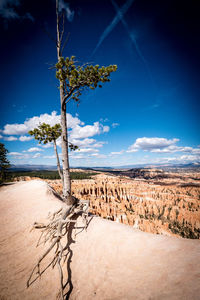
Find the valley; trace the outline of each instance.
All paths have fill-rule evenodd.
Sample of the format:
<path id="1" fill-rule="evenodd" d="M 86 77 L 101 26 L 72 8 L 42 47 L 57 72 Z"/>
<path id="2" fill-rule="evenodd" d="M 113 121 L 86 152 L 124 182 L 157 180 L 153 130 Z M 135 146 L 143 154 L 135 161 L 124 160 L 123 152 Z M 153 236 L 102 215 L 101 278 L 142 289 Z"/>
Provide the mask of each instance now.
<path id="1" fill-rule="evenodd" d="M 74 196 L 83 200 L 89 200 L 91 213 L 107 219 L 115 221 L 132 226 L 146 232 L 158 234 L 170 235 L 196 239 L 200 239 L 200 174 L 198 171 L 192 172 L 172 172 L 153 169 L 144 169 L 131 171 L 122 171 L 118 174 L 111 172 L 102 172 L 94 175 L 92 179 L 72 180 L 72 191 Z M 49 180 L 48 182 L 57 192 L 61 193 L 62 188 L 60 180 Z M 131 174 L 135 178 L 129 178 Z"/>

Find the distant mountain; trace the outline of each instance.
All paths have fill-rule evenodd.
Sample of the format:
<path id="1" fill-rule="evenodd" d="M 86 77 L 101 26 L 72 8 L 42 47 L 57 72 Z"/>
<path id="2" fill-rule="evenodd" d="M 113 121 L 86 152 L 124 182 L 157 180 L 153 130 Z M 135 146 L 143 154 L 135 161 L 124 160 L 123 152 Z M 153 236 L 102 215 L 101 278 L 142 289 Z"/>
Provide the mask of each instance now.
<path id="1" fill-rule="evenodd" d="M 51 171 L 57 170 L 57 166 L 53 165 L 32 165 L 28 164 L 14 165 L 14 164 L 10 166 L 12 167 L 8 169 L 11 171 L 31 171 L 48 170 L 48 171 L 53 170 Z M 98 169 L 98 170 L 113 169 L 110 167 L 98 167 L 92 168 L 94 167 L 88 167 L 78 166 L 76 167 L 71 167 L 71 169 L 80 169 L 89 170 Z"/>
<path id="2" fill-rule="evenodd" d="M 132 165 L 116 166 L 112 168 L 114 169 L 124 169 L 141 168 L 173 168 L 199 168 L 200 166 L 200 162 L 195 162 L 197 163 L 180 164 L 138 164 Z"/>
<path id="3" fill-rule="evenodd" d="M 57 167 L 52 165 L 34 165 L 25 164 L 21 165 L 11 165 L 10 171 L 31 171 L 48 170 L 48 171 L 53 170 L 51 171 L 57 170 Z"/>
<path id="4" fill-rule="evenodd" d="M 186 169 L 193 168 L 200 168 L 200 164 L 198 161 L 197 163 L 183 164 L 137 164 L 129 165 L 117 166 L 109 167 L 111 166 L 97 167 L 99 166 L 93 167 L 84 167 L 80 166 L 76 167 L 72 167 L 70 168 L 89 170 L 104 171 L 108 170 L 124 169 L 143 168 L 152 168 L 169 169 L 173 169 L 177 168 L 181 169 L 188 168 Z M 47 171 L 53 170 L 51 171 L 57 170 L 57 166 L 53 165 L 34 165 L 25 164 L 21 165 L 11 165 L 10 171 L 30 171 L 49 170 Z"/>

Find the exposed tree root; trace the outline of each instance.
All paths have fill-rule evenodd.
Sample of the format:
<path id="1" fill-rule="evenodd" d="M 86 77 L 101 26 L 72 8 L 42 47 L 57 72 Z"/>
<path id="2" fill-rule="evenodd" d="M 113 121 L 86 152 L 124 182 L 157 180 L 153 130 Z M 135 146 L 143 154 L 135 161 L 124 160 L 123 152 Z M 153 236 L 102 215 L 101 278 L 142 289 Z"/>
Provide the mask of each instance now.
<path id="1" fill-rule="evenodd" d="M 70 257 L 70 244 L 69 237 L 71 237 L 72 231 L 76 224 L 78 216 L 81 216 L 84 223 L 84 228 L 86 229 L 88 224 L 88 202 L 84 201 L 84 202 L 79 201 L 79 202 L 74 204 L 70 206 L 65 205 L 65 206 L 52 214 L 48 216 L 49 221 L 47 224 L 35 222 L 32 229 L 41 229 L 41 234 L 37 244 L 37 246 L 50 242 L 49 246 L 40 258 L 39 258 L 30 275 L 27 282 L 27 288 L 40 277 L 48 267 L 52 265 L 53 269 L 57 265 L 59 271 L 60 283 L 60 290 L 58 298 L 64 300 L 64 289 L 66 286 L 63 281 L 63 269 L 62 264 Z M 54 253 L 53 258 L 49 264 L 45 269 L 41 270 L 41 262 L 55 249 Z M 67 283 L 69 283 L 69 273 L 68 275 L 68 279 Z"/>

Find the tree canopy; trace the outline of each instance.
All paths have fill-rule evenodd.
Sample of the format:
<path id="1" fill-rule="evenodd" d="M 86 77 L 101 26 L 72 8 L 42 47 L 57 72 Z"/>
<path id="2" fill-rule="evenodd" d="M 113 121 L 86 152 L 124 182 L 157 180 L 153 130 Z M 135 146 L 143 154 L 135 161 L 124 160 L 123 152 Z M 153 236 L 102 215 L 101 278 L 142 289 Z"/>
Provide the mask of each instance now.
<path id="1" fill-rule="evenodd" d="M 41 124 L 39 124 L 38 127 L 33 129 L 28 132 L 30 135 L 34 136 L 35 139 L 39 141 L 39 143 L 47 144 L 48 143 L 56 140 L 57 139 L 61 136 L 61 128 L 60 124 L 55 124 L 55 125 L 51 127 L 49 124 L 43 123 Z"/>
<path id="2" fill-rule="evenodd" d="M 97 65 L 93 66 L 94 65 L 85 64 L 81 66 L 77 64 L 79 62 L 75 61 L 75 56 L 71 56 L 64 59 L 64 57 L 60 57 L 59 62 L 55 65 L 57 70 L 56 73 L 56 78 L 64 84 L 64 90 L 65 94 L 64 103 L 65 101 L 69 102 L 72 99 L 79 103 L 80 97 L 83 91 L 88 88 L 93 89 L 97 87 L 102 87 L 101 83 L 108 82 L 110 81 L 110 76 L 111 72 L 115 72 L 117 69 L 117 65 L 111 65 L 106 67 Z"/>
<path id="3" fill-rule="evenodd" d="M 6 171 L 10 166 L 10 163 L 8 159 L 7 160 L 7 156 L 8 150 L 4 147 L 6 146 L 2 143 L 0 143 L 0 167 L 1 177 L 0 179 L 3 180 L 5 179 L 5 175 Z"/>
<path id="4" fill-rule="evenodd" d="M 39 144 L 44 143 L 42 144 L 46 144 L 53 141 L 54 143 L 61 135 L 61 125 L 58 123 L 53 126 L 51 126 L 48 124 L 43 122 L 43 123 L 38 125 L 38 127 L 33 129 L 28 132 L 30 135 L 34 136 L 35 139 L 39 141 Z M 69 142 L 69 147 L 71 151 L 74 150 L 74 151 L 78 149 L 78 146 L 73 144 Z"/>

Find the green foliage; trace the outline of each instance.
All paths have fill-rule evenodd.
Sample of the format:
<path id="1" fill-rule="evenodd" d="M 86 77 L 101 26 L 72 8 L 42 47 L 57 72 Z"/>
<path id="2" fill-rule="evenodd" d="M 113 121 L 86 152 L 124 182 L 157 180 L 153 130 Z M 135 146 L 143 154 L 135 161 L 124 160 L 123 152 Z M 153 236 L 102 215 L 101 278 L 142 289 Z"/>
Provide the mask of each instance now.
<path id="1" fill-rule="evenodd" d="M 78 65 L 75 60 L 75 56 L 71 56 L 70 58 L 67 56 L 65 60 L 63 57 L 60 57 L 59 62 L 55 65 L 57 70 L 56 73 L 56 78 L 64 85 L 65 95 L 65 100 L 72 99 L 79 103 L 80 97 L 83 91 L 88 88 L 93 89 L 97 87 L 102 87 L 101 83 L 108 82 L 110 81 L 110 76 L 111 72 L 115 72 L 117 69 L 117 65 L 111 65 L 106 67 L 102 66 L 100 69 L 99 65 L 94 65 L 96 66 L 86 64 L 82 66 Z"/>
<path id="2" fill-rule="evenodd" d="M 12 181 L 15 177 L 22 177 L 26 176 L 31 177 L 35 177 L 43 179 L 60 179 L 60 177 L 58 171 L 49 171 L 43 170 L 45 171 L 13 171 L 9 172 L 9 175 Z"/>
<path id="3" fill-rule="evenodd" d="M 9 167 L 10 167 L 10 163 L 8 159 L 7 160 L 7 156 L 8 150 L 4 147 L 6 146 L 2 143 L 0 143 L 0 182 L 3 182 L 6 178 L 6 172 Z"/>
<path id="4" fill-rule="evenodd" d="M 69 142 L 68 142 L 70 150 L 73 151 L 77 150 L 78 149 L 80 148 L 78 146 L 73 144 Z"/>
<path id="5" fill-rule="evenodd" d="M 30 135 L 34 136 L 35 139 L 39 141 L 40 145 L 41 143 L 46 144 L 53 141 L 55 142 L 61 135 L 62 130 L 61 129 L 61 125 L 58 123 L 51 127 L 49 124 L 43 123 L 36 128 L 35 129 L 28 132 Z M 68 142 L 69 143 L 69 147 L 71 151 L 74 151 L 78 149 L 78 146 Z"/>
<path id="6" fill-rule="evenodd" d="M 188 224 L 185 226 L 181 224 L 177 221 L 171 221 L 169 224 L 169 228 L 172 232 L 172 233 L 180 235 L 184 238 L 195 239 L 199 239 L 200 237 L 200 230 L 197 228 L 192 228 L 191 224 Z"/>
<path id="7" fill-rule="evenodd" d="M 85 179 L 89 179 L 93 178 L 91 176 L 97 175 L 99 173 L 94 173 L 78 172 L 71 172 L 70 174 L 70 178 L 73 180 L 80 180 Z"/>
<path id="8" fill-rule="evenodd" d="M 12 181 L 15 177 L 22 177 L 26 176 L 33 177 L 37 177 L 43 179 L 49 179 L 53 180 L 56 179 L 60 179 L 60 177 L 57 171 L 49 171 L 46 170 L 42 171 L 15 171 L 9 172 L 9 176 Z M 71 172 L 70 174 L 70 178 L 74 180 L 77 179 L 91 179 L 91 176 L 98 174 L 98 173 L 77 172 Z"/>
<path id="9" fill-rule="evenodd" d="M 35 129 L 28 132 L 30 135 L 34 136 L 35 139 L 39 141 L 39 143 L 41 143 L 46 144 L 50 142 L 55 141 L 61 136 L 61 128 L 60 124 L 55 124 L 55 125 L 51 127 L 49 124 L 43 123 L 39 125 L 37 129 L 36 127 Z"/>

